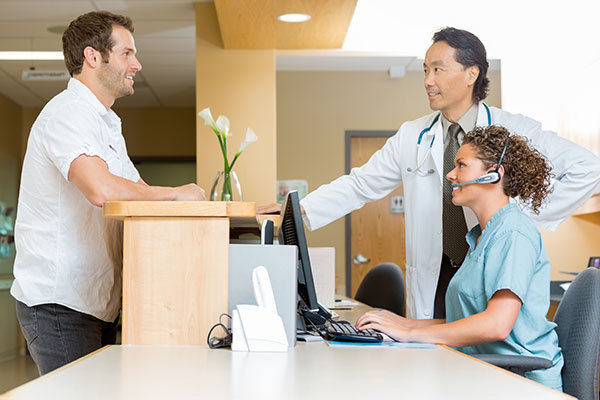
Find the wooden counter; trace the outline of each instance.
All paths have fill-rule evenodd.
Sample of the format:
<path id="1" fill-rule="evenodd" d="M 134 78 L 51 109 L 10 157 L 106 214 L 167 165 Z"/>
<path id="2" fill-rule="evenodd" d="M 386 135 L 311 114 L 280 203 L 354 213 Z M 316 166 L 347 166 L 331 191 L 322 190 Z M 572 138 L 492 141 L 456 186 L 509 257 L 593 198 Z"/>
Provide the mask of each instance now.
<path id="1" fill-rule="evenodd" d="M 255 202 L 140 202 L 127 202 L 109 202 L 104 205 L 104 217 L 124 221 L 123 254 L 123 324 L 122 343 L 141 345 L 205 345 L 209 329 L 217 322 L 219 315 L 228 310 L 228 277 L 229 259 L 228 254 L 230 223 L 231 218 L 255 220 Z"/>

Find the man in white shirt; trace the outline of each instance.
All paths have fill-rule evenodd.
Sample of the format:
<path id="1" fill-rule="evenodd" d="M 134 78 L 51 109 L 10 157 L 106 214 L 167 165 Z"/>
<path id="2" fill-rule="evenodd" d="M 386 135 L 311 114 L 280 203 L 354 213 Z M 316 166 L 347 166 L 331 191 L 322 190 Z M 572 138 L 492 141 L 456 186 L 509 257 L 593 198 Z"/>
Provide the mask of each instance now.
<path id="1" fill-rule="evenodd" d="M 116 340 L 116 329 L 121 302 L 122 230 L 120 222 L 103 219 L 101 207 L 105 201 L 128 200 L 205 200 L 204 190 L 194 184 L 171 188 L 146 185 L 128 156 L 119 118 L 111 109 L 116 99 L 133 93 L 135 73 L 143 68 L 136 57 L 132 20 L 127 17 L 104 12 L 91 12 L 73 20 L 63 35 L 63 49 L 66 65 L 72 77 L 66 90 L 56 96 L 45 106 L 32 127 L 23 166 L 15 231 L 16 245 L 15 280 L 10 292 L 17 301 L 17 316 L 32 356 L 42 375 Z"/>

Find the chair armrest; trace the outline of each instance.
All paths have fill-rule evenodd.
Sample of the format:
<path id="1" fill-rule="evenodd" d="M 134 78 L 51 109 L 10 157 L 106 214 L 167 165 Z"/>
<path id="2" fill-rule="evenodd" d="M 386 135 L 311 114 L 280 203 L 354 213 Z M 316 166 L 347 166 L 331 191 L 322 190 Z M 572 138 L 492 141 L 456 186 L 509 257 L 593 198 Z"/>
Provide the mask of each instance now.
<path id="1" fill-rule="evenodd" d="M 492 354 L 474 354 L 473 357 L 480 360 L 505 369 L 523 376 L 528 371 L 540 369 L 546 369 L 552 367 L 552 361 L 541 357 L 525 356 L 514 355 Z"/>

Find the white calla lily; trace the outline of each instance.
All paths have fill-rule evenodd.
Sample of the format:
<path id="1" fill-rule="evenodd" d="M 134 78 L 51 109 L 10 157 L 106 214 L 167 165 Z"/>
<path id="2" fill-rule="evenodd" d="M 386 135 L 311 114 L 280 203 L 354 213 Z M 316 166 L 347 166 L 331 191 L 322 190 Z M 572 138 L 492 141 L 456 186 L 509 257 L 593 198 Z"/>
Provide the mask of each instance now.
<path id="1" fill-rule="evenodd" d="M 211 114 L 210 110 L 211 109 L 207 107 L 198 113 L 198 117 L 199 116 L 204 120 L 205 124 L 206 125 L 214 128 L 215 126 L 215 122 Z"/>
<path id="2" fill-rule="evenodd" d="M 216 134 L 223 157 L 223 170 L 219 176 L 222 176 L 222 186 L 218 191 L 215 187 L 220 180 L 216 180 L 211 191 L 211 200 L 231 201 L 233 198 L 233 189 L 236 185 L 232 185 L 232 176 L 236 179 L 233 173 L 233 169 L 236 162 L 243 151 L 252 143 L 258 140 L 257 135 L 248 127 L 245 138 L 241 144 L 238 151 L 230 163 L 227 148 L 227 137 L 233 135 L 229 132 L 230 126 L 229 118 L 221 114 L 215 122 L 212 116 L 210 109 L 207 107 L 198 113 L 198 116 L 202 118 L 207 126 Z M 239 193 L 239 198 L 241 201 L 241 193 Z M 239 183 L 237 187 L 239 191 Z"/>
<path id="3" fill-rule="evenodd" d="M 242 142 L 238 151 L 238 154 L 242 153 L 250 144 L 256 142 L 258 139 L 257 135 L 254 133 L 252 129 L 248 128 L 246 134 L 246 136 L 243 142 Z"/>
<path id="4" fill-rule="evenodd" d="M 227 136 L 229 136 L 233 135 L 229 132 L 230 127 L 230 123 L 227 117 L 223 115 L 220 115 L 217 120 L 215 124 L 216 128 L 222 135 Z"/>

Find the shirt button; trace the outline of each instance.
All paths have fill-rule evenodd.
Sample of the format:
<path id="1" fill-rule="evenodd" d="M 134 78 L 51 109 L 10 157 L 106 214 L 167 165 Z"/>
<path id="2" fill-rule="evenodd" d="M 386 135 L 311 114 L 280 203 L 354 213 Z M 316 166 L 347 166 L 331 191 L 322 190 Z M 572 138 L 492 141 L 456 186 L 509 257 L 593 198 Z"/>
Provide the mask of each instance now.
<path id="1" fill-rule="evenodd" d="M 437 232 L 438 235 L 442 233 L 441 229 L 440 231 L 439 229 Z"/>
<path id="2" fill-rule="evenodd" d="M 436 269 L 432 269 L 431 271 L 431 275 L 434 276 L 437 274 L 437 270 Z"/>
<path id="3" fill-rule="evenodd" d="M 424 311 L 424 315 L 427 317 L 429 317 L 431 313 L 430 310 L 431 309 L 427 309 Z"/>

